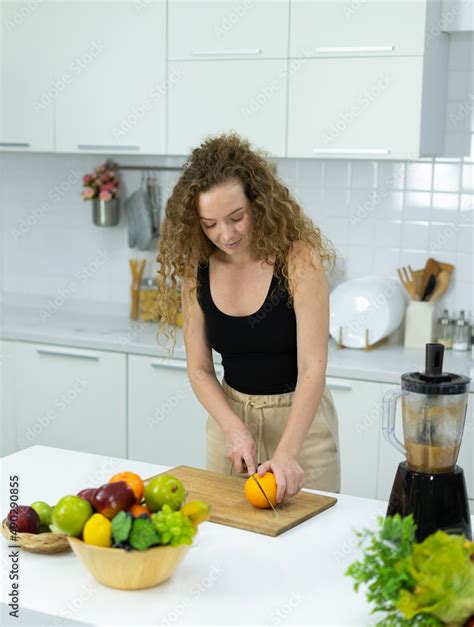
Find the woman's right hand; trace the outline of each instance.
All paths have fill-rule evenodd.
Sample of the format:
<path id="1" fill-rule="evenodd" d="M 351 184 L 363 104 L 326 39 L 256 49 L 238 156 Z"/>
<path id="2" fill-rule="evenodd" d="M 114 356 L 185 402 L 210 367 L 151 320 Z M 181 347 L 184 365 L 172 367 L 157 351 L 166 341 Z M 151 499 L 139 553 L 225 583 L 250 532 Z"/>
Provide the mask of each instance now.
<path id="1" fill-rule="evenodd" d="M 225 453 L 229 460 L 233 462 L 234 467 L 238 473 L 248 472 L 249 476 L 257 471 L 256 464 L 255 465 L 256 443 L 251 433 L 243 424 L 233 428 L 224 434 L 225 440 Z M 242 465 L 245 461 L 246 469 Z"/>

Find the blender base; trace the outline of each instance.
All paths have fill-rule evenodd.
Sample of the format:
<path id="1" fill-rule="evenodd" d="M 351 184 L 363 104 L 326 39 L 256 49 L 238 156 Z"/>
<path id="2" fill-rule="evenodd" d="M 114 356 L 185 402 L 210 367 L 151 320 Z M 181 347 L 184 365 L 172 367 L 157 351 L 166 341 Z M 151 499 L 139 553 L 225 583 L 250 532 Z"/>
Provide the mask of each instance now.
<path id="1" fill-rule="evenodd" d="M 463 470 L 456 465 L 452 472 L 439 474 L 424 473 L 411 470 L 406 461 L 399 464 L 395 477 L 386 514 L 392 516 L 398 512 L 402 517 L 412 514 L 417 527 L 415 535 L 416 541 L 420 542 L 428 536 L 438 530 L 442 530 L 450 534 L 463 534 L 471 541 L 472 535 L 469 505 Z"/>

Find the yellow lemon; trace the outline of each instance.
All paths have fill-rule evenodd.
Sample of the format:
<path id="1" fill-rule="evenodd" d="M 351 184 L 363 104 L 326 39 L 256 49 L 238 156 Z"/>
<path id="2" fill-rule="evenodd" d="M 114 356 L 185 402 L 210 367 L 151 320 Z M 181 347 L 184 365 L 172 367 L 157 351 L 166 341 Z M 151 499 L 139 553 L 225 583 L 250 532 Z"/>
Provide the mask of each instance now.
<path id="1" fill-rule="evenodd" d="M 196 500 L 184 504 L 181 508 L 181 513 L 189 518 L 194 526 L 198 525 L 209 518 L 210 510 L 210 505 L 202 501 Z"/>
<path id="2" fill-rule="evenodd" d="M 103 547 L 110 547 L 112 544 L 112 526 L 111 521 L 101 514 L 99 513 L 95 513 L 89 518 L 84 527 L 83 532 L 83 539 L 85 543 Z"/>

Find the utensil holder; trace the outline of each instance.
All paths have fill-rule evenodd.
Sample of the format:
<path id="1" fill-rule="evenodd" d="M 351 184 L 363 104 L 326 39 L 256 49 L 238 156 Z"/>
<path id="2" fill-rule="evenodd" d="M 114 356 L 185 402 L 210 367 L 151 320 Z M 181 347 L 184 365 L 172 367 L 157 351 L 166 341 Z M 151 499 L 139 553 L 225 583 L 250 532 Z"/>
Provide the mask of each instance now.
<path id="1" fill-rule="evenodd" d="M 427 301 L 410 301 L 405 313 L 405 335 L 404 344 L 405 348 L 425 348 L 426 343 L 431 343 L 434 339 L 435 311 L 435 303 Z"/>

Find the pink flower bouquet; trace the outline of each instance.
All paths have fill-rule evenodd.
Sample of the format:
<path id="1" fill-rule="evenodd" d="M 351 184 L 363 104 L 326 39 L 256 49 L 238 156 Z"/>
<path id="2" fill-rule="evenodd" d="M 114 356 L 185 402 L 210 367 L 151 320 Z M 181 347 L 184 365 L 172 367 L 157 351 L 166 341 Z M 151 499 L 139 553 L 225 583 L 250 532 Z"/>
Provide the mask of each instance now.
<path id="1" fill-rule="evenodd" d="M 108 201 L 118 196 L 119 181 L 116 172 L 112 169 L 108 169 L 104 164 L 96 167 L 93 173 L 84 175 L 83 180 L 84 189 L 81 193 L 83 200 L 90 200 L 95 198 L 99 198 L 104 201 Z"/>

